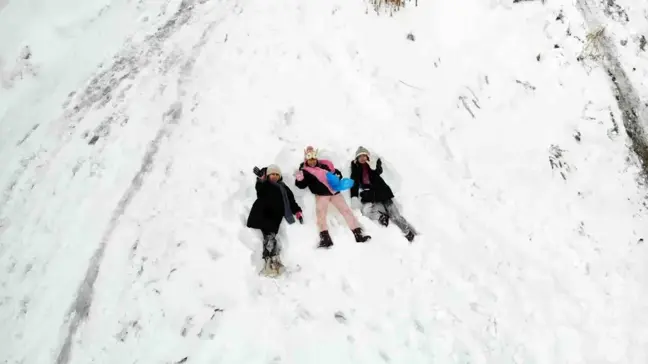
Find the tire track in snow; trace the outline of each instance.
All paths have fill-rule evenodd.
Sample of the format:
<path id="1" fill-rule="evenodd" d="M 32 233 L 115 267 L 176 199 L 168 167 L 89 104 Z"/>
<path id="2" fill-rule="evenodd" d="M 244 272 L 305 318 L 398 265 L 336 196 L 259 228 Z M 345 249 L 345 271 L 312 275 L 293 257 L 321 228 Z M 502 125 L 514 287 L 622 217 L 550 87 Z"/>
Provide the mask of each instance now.
<path id="1" fill-rule="evenodd" d="M 163 116 L 163 122 L 154 138 L 149 143 L 139 169 L 112 214 L 99 246 L 91 258 L 84 278 L 77 289 L 76 297 L 68 311 L 67 321 L 68 325 L 67 334 L 56 359 L 56 364 L 66 364 L 70 362 L 72 346 L 72 341 L 82 323 L 88 318 L 94 295 L 94 285 L 97 279 L 106 248 L 118 224 L 120 218 L 141 188 L 145 178 L 153 168 L 154 159 L 159 150 L 159 146 L 163 137 L 170 136 L 172 126 L 178 123 L 183 113 L 183 103 L 177 100 L 169 108 Z M 189 21 L 192 16 L 195 0 L 183 0 L 175 14 L 153 35 L 145 39 L 146 51 L 133 54 L 137 48 L 131 47 L 124 55 L 117 57 L 111 68 L 94 78 L 81 96 L 80 100 L 73 109 L 78 116 L 76 123 L 81 121 L 92 106 L 97 105 L 102 108 L 108 104 L 116 90 L 126 78 L 134 79 L 137 74 L 149 63 L 151 58 L 163 54 L 162 45 L 172 34 Z M 118 78 L 114 76 L 124 70 L 125 74 Z"/>
<path id="2" fill-rule="evenodd" d="M 99 273 L 105 250 L 120 219 L 135 196 L 140 190 L 145 178 L 149 174 L 153 167 L 155 157 L 158 152 L 162 138 L 170 136 L 172 132 L 172 127 L 178 123 L 183 114 L 184 109 L 181 101 L 175 101 L 163 116 L 163 122 L 155 137 L 149 144 L 138 171 L 113 212 L 99 246 L 92 257 L 84 278 L 77 290 L 77 295 L 69 310 L 68 319 L 68 333 L 58 355 L 56 364 L 69 364 L 72 345 L 72 340 L 76 334 L 82 322 L 88 317 L 92 303 L 95 283 Z M 115 79 L 115 65 L 125 65 L 131 67 L 126 74 L 129 78 L 134 79 L 143 67 L 137 67 L 138 62 L 145 62 L 144 66 L 150 63 L 150 49 L 147 53 L 141 52 L 139 57 L 147 57 L 142 61 L 136 57 L 118 58 L 111 69 L 113 73 L 101 73 L 91 84 L 82 97 L 82 100 L 90 101 L 77 104 L 74 111 L 88 110 L 99 101 L 103 107 L 111 100 L 111 93 L 116 92 L 115 82 L 123 81 L 127 76 Z M 161 43 L 170 37 L 173 32 L 190 20 L 195 0 L 183 1 L 178 10 L 171 19 L 152 36 L 146 39 L 156 42 L 154 47 L 158 52 L 156 56 L 162 55 Z M 221 21 L 212 21 L 203 32 L 199 41 L 192 49 L 191 56 L 182 66 L 178 83 L 179 98 L 186 95 L 184 82 L 191 73 L 196 59 L 212 32 Z M 170 67 L 164 71 L 170 71 Z"/>
<path id="3" fill-rule="evenodd" d="M 25 134 L 21 140 L 17 142 L 16 146 L 21 146 L 32 134 L 39 126 L 40 124 L 37 123 Z"/>
<path id="4" fill-rule="evenodd" d="M 152 35 L 146 37 L 142 44 L 128 44 L 125 50 L 115 57 L 111 67 L 101 72 L 91 80 L 86 88 L 79 96 L 70 111 L 68 109 L 69 116 L 75 116 L 72 127 L 80 123 L 93 108 L 102 109 L 117 96 L 119 101 L 124 101 L 118 90 L 131 87 L 125 83 L 129 80 L 134 80 L 141 71 L 151 64 L 151 61 L 158 59 L 163 53 L 163 45 L 176 31 L 189 22 L 192 17 L 196 0 L 183 0 L 176 12 Z M 160 71 L 164 74 L 170 70 L 163 67 Z"/>
<path id="5" fill-rule="evenodd" d="M 63 103 L 64 115 L 58 120 L 69 123 L 61 129 L 57 138 L 58 143 L 44 156 L 42 152 L 46 151 L 50 148 L 43 146 L 35 153 L 39 168 L 46 169 L 52 161 L 56 160 L 59 153 L 75 134 L 68 130 L 76 128 L 82 121 L 96 119 L 87 115 L 93 111 L 104 110 L 111 102 L 123 105 L 125 98 L 125 93 L 131 88 L 134 81 L 141 71 L 163 54 L 163 45 L 176 31 L 189 22 L 194 13 L 196 3 L 204 4 L 206 0 L 183 0 L 173 15 L 151 35 L 147 36 L 141 44 L 126 44 L 123 51 L 114 56 L 111 67 L 99 73 L 91 79 L 83 91 L 70 93 L 67 101 Z M 109 132 L 112 124 L 125 125 L 128 121 L 128 117 L 119 109 L 102 120 L 92 133 L 84 134 L 83 137 L 89 137 L 89 145 L 95 144 L 100 137 L 106 136 Z M 17 169 L 9 183 L 0 194 L 0 217 L 4 207 L 9 203 L 20 180 L 27 171 L 29 166 L 24 163 L 30 164 L 35 157 L 27 157 L 20 162 L 21 166 Z M 0 234 L 9 226 L 9 219 L 2 219 L 0 226 Z M 24 143 L 39 126 L 38 123 L 18 144 Z M 164 69 L 161 73 L 165 74 L 170 70 Z"/>
<path id="6" fill-rule="evenodd" d="M 154 159 L 158 151 L 162 138 L 170 135 L 172 126 L 178 123 L 183 113 L 182 103 L 178 101 L 172 104 L 163 117 L 163 124 L 152 141 L 148 145 L 139 170 L 132 180 L 130 185 L 118 203 L 112 215 L 98 248 L 92 257 L 84 278 L 77 290 L 77 296 L 69 311 L 69 321 L 68 334 L 56 360 L 56 364 L 65 364 L 69 363 L 72 341 L 81 323 L 88 317 L 93 298 L 94 287 L 100 268 L 107 244 L 118 224 L 120 218 L 141 188 L 145 178 L 153 170 Z"/>
<path id="7" fill-rule="evenodd" d="M 622 118 L 626 132 L 631 142 L 631 148 L 638 158 L 642 169 L 643 179 L 648 181 L 648 141 L 644 127 L 648 121 L 648 109 L 644 109 L 643 115 L 641 109 L 641 100 L 637 91 L 630 80 L 617 55 L 616 48 L 611 38 L 604 32 L 598 40 L 604 56 L 597 61 L 606 72 L 612 85 L 612 91 L 617 101 L 618 107 L 622 114 Z M 577 6 L 583 17 L 590 32 L 594 32 L 601 25 L 594 14 L 592 9 L 591 0 L 577 0 Z M 612 1 L 607 1 L 606 15 L 612 5 L 619 7 Z"/>
<path id="8" fill-rule="evenodd" d="M 20 161 L 20 166 L 14 172 L 12 177 L 0 196 L 0 237 L 6 228 L 7 229 L 10 223 L 10 217 L 2 217 L 4 209 L 9 203 L 13 197 L 19 182 L 28 169 L 33 160 L 38 157 L 40 150 L 38 152 L 34 153 L 28 157 L 22 158 Z M 4 249 L 2 244 L 0 244 L 0 257 L 5 250 Z"/>

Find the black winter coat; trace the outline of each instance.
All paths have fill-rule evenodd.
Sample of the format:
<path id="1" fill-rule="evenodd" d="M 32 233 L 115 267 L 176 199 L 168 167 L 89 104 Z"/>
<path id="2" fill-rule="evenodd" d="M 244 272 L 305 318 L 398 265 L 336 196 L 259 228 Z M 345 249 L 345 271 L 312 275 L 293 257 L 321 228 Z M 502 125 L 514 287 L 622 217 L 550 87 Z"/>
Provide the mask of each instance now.
<path id="1" fill-rule="evenodd" d="M 369 171 L 369 178 L 370 184 L 365 186 L 362 182 L 363 170 L 363 165 L 355 160 L 351 162 L 351 174 L 350 178 L 354 180 L 354 184 L 350 191 L 351 197 L 358 197 L 360 187 L 362 186 L 364 190 L 360 194 L 361 203 L 385 202 L 395 197 L 389 185 L 380 176 L 383 172 L 381 159 L 376 160 L 376 169 L 372 170 L 367 164 Z"/>
<path id="2" fill-rule="evenodd" d="M 282 194 L 278 185 L 272 183 L 267 180 L 258 179 L 255 186 L 257 198 L 253 204 L 247 222 L 247 227 L 251 228 L 260 229 L 266 232 L 277 233 L 280 225 L 284 216 L 284 204 Z M 290 205 L 290 210 L 294 215 L 302 211 L 300 207 L 295 200 L 294 195 L 288 186 L 284 185 Z M 283 183 L 282 177 L 277 183 Z M 262 172 L 265 176 L 265 167 Z"/>
<path id="3" fill-rule="evenodd" d="M 301 189 L 305 189 L 307 186 L 311 192 L 315 195 L 325 196 L 329 196 L 339 194 L 340 192 L 331 193 L 328 187 L 319 181 L 317 177 L 304 170 L 305 162 L 302 162 L 299 166 L 299 170 L 303 172 L 304 179 L 300 181 L 295 180 L 295 185 Z M 327 164 L 317 162 L 319 163 L 315 166 L 326 170 L 335 174 L 342 179 L 342 173 L 337 169 L 331 170 Z"/>

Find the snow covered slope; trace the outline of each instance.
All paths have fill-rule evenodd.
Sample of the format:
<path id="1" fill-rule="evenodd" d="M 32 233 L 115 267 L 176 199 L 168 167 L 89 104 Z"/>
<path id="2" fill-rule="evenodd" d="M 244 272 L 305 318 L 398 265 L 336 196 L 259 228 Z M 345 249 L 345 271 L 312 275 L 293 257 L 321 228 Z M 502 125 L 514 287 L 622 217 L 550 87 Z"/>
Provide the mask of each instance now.
<path id="1" fill-rule="evenodd" d="M 647 56 L 640 39 L 648 33 L 647 4 L 637 0 L 617 1 L 630 20 L 621 20 L 595 0 L 573 4 L 475 0 L 410 2 L 392 16 L 375 13 L 364 1 L 169 0 L 152 2 L 94 0 L 45 2 L 13 0 L 0 5 L 0 351 L 3 363 L 409 363 L 648 363 L 648 298 L 646 190 L 638 186 L 640 163 L 633 154 L 610 78 L 602 65 L 589 57 L 578 60 L 592 25 L 605 24 L 618 57 L 638 95 L 638 122 L 645 123 Z M 282 227 L 283 259 L 292 272 L 277 281 L 259 277 L 261 237 L 244 224 L 254 197 L 253 165 L 280 164 L 289 186 L 307 144 L 316 145 L 346 174 L 354 150 L 362 144 L 384 159 L 385 179 L 393 188 L 403 212 L 422 233 L 411 246 L 392 225 L 386 230 L 360 216 L 373 241 L 357 245 L 336 212 L 331 210 L 333 250 L 317 250 L 313 195 L 293 187 L 307 223 Z"/>

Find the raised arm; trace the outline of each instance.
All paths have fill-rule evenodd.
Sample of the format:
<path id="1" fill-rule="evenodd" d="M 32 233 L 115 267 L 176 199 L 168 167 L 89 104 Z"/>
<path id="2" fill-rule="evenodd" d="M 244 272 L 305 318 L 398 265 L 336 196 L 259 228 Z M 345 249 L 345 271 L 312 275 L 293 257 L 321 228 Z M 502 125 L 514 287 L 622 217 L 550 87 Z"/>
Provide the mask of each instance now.
<path id="1" fill-rule="evenodd" d="M 260 169 L 258 167 L 254 167 L 253 172 L 257 177 L 255 185 L 256 192 L 257 194 L 257 198 L 259 198 L 265 195 L 267 185 L 266 182 L 266 175 L 267 167 Z"/>
<path id="2" fill-rule="evenodd" d="M 303 169 L 304 163 L 301 163 L 297 172 L 295 175 L 295 185 L 300 189 L 304 189 L 308 187 L 308 183 L 303 172 Z"/>
<path id="3" fill-rule="evenodd" d="M 255 187 L 257 195 L 257 198 L 261 198 L 266 195 L 268 185 L 266 180 L 264 179 L 266 178 L 257 178 L 256 181 Z"/>
<path id="4" fill-rule="evenodd" d="M 377 175 L 379 175 L 383 173 L 382 162 L 380 158 L 378 158 L 376 162 L 376 167 L 375 171 Z"/>

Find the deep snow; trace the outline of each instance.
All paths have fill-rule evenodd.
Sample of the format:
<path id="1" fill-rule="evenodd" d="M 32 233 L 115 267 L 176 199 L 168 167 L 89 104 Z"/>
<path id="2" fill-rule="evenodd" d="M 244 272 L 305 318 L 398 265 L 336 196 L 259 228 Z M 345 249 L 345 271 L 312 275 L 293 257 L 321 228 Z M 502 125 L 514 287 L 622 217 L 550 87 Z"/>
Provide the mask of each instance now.
<path id="1" fill-rule="evenodd" d="M 6 363 L 478 363 L 648 363 L 648 298 L 646 192 L 638 183 L 639 165 L 628 150 L 629 141 L 606 72 L 594 60 L 576 61 L 589 30 L 576 4 L 465 0 L 410 3 L 392 16 L 375 14 L 364 1 L 162 1 L 151 3 L 101 0 L 44 2 L 14 0 L 0 6 L 0 269 L 0 352 Z M 313 195 L 294 187 L 293 174 L 308 144 L 315 145 L 346 174 L 355 149 L 361 144 L 383 158 L 386 181 L 392 186 L 404 215 L 423 233 L 411 246 L 393 225 L 386 229 L 359 217 L 373 239 L 369 244 L 356 244 L 337 213 L 331 208 L 333 250 L 317 250 Z M 292 272 L 276 281 L 260 277 L 260 234 L 244 226 L 254 195 L 253 165 L 279 164 L 305 213 L 306 224 L 282 225 L 283 260 Z M 640 35 L 648 35 L 648 7 L 638 0 L 617 1 L 629 16 L 627 22 L 596 2 L 589 1 L 596 21 L 607 25 L 622 64 L 646 105 L 647 53 L 640 49 Z"/>

